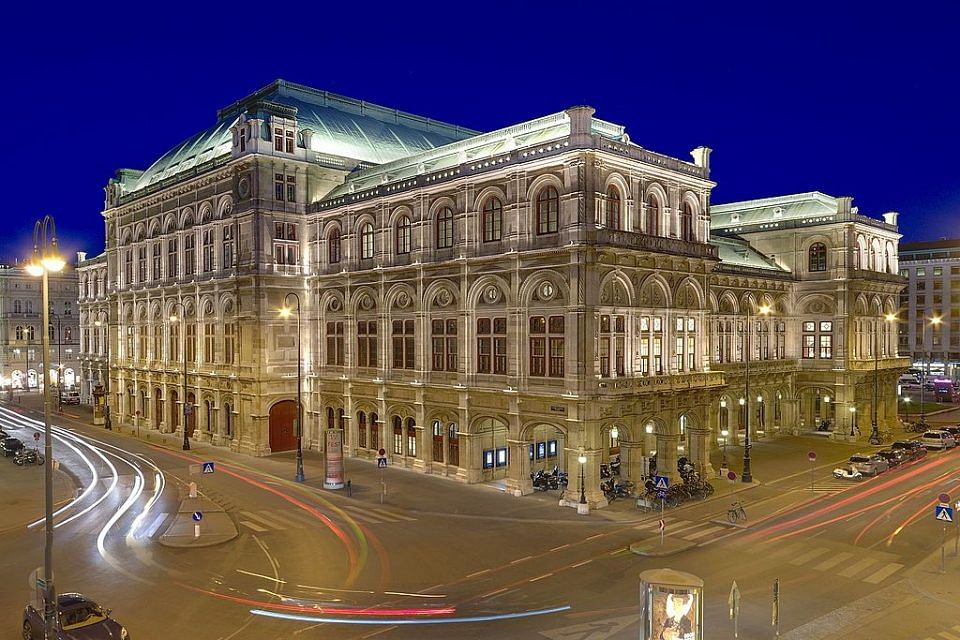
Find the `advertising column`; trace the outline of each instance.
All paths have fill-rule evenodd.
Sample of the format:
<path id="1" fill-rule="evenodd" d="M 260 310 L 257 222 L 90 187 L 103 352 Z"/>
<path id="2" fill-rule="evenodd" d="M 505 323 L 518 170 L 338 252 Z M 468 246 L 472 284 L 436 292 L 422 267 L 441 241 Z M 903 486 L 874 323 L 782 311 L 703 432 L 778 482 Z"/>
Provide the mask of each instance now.
<path id="1" fill-rule="evenodd" d="M 702 597 L 703 581 L 698 577 L 688 573 L 667 569 L 647 570 L 640 574 L 641 584 L 641 640 L 702 640 Z"/>
<path id="2" fill-rule="evenodd" d="M 324 453 L 325 469 L 323 486 L 327 489 L 340 489 L 344 487 L 343 450 L 343 430 L 339 429 L 324 429 L 325 439 L 325 449 Z"/>

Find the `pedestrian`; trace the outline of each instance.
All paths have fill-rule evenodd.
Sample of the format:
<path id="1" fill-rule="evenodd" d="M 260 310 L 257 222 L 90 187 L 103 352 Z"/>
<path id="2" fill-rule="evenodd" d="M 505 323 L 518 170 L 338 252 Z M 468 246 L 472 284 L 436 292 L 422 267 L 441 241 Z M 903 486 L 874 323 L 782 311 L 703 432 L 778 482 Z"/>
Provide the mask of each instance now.
<path id="1" fill-rule="evenodd" d="M 348 479 L 346 483 L 346 485 L 347 493 L 348 497 L 352 497 L 352 484 L 350 479 Z"/>

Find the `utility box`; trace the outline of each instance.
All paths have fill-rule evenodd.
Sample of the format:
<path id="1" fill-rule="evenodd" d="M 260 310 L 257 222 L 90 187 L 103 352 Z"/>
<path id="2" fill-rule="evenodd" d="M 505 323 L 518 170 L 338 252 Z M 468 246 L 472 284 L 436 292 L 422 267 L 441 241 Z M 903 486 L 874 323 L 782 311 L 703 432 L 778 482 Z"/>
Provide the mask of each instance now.
<path id="1" fill-rule="evenodd" d="M 641 640 L 703 640 L 702 619 L 703 611 L 702 604 L 703 580 L 692 574 L 670 569 L 653 569 L 640 573 L 641 587 Z"/>

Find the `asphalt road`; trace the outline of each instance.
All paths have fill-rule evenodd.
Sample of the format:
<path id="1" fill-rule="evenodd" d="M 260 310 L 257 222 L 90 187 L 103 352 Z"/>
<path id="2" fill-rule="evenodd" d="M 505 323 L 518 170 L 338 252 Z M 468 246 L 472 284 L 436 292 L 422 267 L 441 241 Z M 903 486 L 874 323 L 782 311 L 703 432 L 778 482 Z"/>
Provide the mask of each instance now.
<path id="1" fill-rule="evenodd" d="M 135 638 L 261 639 L 276 638 L 548 638 L 560 640 L 638 637 L 638 574 L 645 569 L 667 567 L 692 572 L 705 580 L 704 638 L 732 638 L 726 598 L 734 579 L 742 593 L 740 638 L 771 638 L 771 591 L 774 578 L 781 582 L 781 631 L 786 632 L 895 584 L 939 547 L 941 528 L 932 515 L 938 492 L 960 497 L 960 452 L 939 453 L 857 484 L 835 481 L 829 473 L 836 463 L 863 447 L 813 438 L 785 438 L 758 443 L 754 450 L 754 472 L 761 484 L 751 487 L 719 481 L 717 497 L 664 513 L 666 539 L 696 546 L 666 558 L 641 557 L 626 550 L 631 543 L 659 538 L 658 513 L 642 514 L 624 501 L 586 517 L 556 506 L 556 494 L 513 498 L 496 491 L 390 469 L 388 498 L 381 505 L 377 471 L 367 462 L 347 461 L 354 487 L 353 497 L 289 481 L 290 458 L 253 459 L 197 447 L 186 453 L 164 439 L 144 441 L 63 420 L 55 454 L 82 494 L 76 502 L 63 502 L 57 519 L 55 564 L 57 589 L 84 592 L 110 607 Z M 42 561 L 43 527 L 32 527 L 23 500 L 35 499 L 37 518 L 42 514 L 42 485 L 23 478 L 43 476 L 38 468 L 23 469 L 0 460 L 0 485 L 8 488 L 0 518 L 0 550 L 6 579 L 0 582 L 0 628 L 19 629 L 22 606 L 31 596 L 27 577 Z M 201 482 L 201 492 L 228 510 L 241 532 L 236 540 L 215 547 L 171 549 L 157 543 L 191 480 Z M 39 423 L 0 406 L 0 426 L 27 440 Z M 742 501 L 749 517 L 745 529 L 728 525 L 725 508 L 733 498 Z M 216 454 L 218 467 L 213 476 L 190 476 L 189 465 Z M 913 622 L 906 616 L 885 638 L 916 638 Z M 728 449 L 731 467 L 739 469 L 740 449 Z M 309 458 L 308 478 L 318 477 L 317 460 Z M 953 624 L 957 611 L 944 610 L 943 625 Z M 807 462 L 807 450 L 819 452 L 816 464 Z"/>

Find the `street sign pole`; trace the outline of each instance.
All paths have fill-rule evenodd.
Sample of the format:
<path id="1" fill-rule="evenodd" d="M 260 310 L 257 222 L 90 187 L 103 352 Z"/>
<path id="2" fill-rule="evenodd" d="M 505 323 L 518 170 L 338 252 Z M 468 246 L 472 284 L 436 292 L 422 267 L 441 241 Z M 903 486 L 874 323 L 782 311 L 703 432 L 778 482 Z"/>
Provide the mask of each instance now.
<path id="1" fill-rule="evenodd" d="M 955 541 L 955 548 L 954 557 L 960 555 L 960 518 L 956 518 L 955 521 L 956 536 Z M 956 512 L 960 512 L 960 501 L 954 504 Z"/>
<path id="2" fill-rule="evenodd" d="M 945 573 L 945 549 L 946 527 L 945 522 L 942 526 L 941 547 L 940 572 L 941 574 Z"/>
<path id="3" fill-rule="evenodd" d="M 660 527 L 661 547 L 664 543 L 664 536 L 665 532 L 664 519 L 664 506 L 665 498 L 662 496 L 660 500 L 661 504 L 661 518 L 659 523 Z"/>
<path id="4" fill-rule="evenodd" d="M 813 451 L 808 452 L 808 459 L 810 463 L 810 488 L 812 492 L 814 489 L 814 464 L 817 458 L 817 454 Z"/>
<path id="5" fill-rule="evenodd" d="M 775 628 L 775 637 L 780 638 L 780 618 L 779 614 L 780 594 L 780 583 L 779 578 L 776 578 L 773 585 L 773 598 L 772 621 L 773 625 Z"/>

